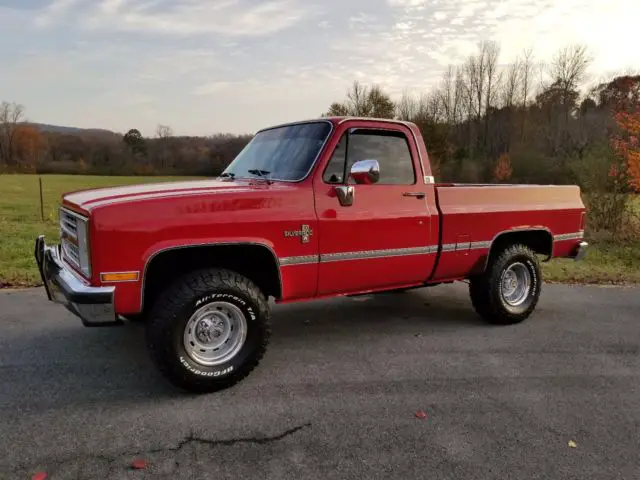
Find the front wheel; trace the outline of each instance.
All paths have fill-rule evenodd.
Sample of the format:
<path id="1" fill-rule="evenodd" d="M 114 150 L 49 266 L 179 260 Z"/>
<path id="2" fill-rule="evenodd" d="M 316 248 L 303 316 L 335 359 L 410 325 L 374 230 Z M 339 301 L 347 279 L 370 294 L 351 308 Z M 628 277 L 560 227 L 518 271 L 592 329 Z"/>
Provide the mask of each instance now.
<path id="1" fill-rule="evenodd" d="M 208 269 L 187 274 L 159 296 L 147 324 L 147 344 L 154 363 L 169 381 L 176 386 L 188 391 L 198 393 L 212 392 L 232 386 L 248 375 L 258 364 L 265 352 L 270 334 L 270 316 L 267 300 L 260 290 L 249 279 L 231 271 L 219 269 Z"/>
<path id="2" fill-rule="evenodd" d="M 520 323 L 529 317 L 534 310 L 540 297 L 542 281 L 540 265 L 535 253 L 526 246 L 517 244 L 507 247 L 492 257 L 486 270 L 482 275 L 472 278 L 469 285 L 471 300 L 476 311 L 486 322 L 503 325 Z"/>

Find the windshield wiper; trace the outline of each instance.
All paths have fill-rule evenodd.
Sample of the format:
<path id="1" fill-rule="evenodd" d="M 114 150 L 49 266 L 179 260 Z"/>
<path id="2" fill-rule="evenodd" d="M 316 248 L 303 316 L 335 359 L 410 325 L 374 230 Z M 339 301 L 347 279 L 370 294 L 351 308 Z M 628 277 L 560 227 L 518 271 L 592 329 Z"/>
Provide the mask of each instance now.
<path id="1" fill-rule="evenodd" d="M 273 182 L 269 179 L 268 175 L 272 172 L 265 170 L 255 169 L 251 169 L 247 172 L 253 175 L 256 175 L 266 180 L 269 185 Z"/>

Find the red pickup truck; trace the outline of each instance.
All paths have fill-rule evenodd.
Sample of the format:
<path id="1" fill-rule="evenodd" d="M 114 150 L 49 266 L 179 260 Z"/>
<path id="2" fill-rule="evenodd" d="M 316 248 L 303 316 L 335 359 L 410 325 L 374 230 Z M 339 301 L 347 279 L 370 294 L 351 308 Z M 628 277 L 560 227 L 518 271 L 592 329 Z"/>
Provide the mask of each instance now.
<path id="1" fill-rule="evenodd" d="M 488 323 L 513 324 L 528 318 L 538 302 L 542 281 L 539 261 L 560 257 L 579 259 L 585 254 L 585 210 L 578 186 L 435 184 L 420 130 L 412 123 L 383 119 L 333 117 L 280 125 L 260 130 L 217 179 L 85 190 L 64 195 L 60 211 L 60 242 L 48 247 L 42 235 L 35 240 L 35 256 L 49 300 L 63 304 L 87 326 L 120 325 L 126 319 L 142 318 L 146 323 L 148 349 L 157 367 L 174 385 L 193 392 L 210 392 L 233 385 L 252 371 L 265 352 L 270 332 L 269 297 L 280 303 L 408 289 L 468 279 L 472 306 Z"/>

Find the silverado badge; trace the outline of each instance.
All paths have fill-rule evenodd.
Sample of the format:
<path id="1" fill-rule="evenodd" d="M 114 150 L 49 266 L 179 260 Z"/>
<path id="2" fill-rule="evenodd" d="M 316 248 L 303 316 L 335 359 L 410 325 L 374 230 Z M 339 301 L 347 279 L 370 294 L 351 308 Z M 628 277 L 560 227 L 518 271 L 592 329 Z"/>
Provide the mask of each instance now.
<path id="1" fill-rule="evenodd" d="M 283 235 L 286 237 L 301 237 L 301 243 L 308 243 L 313 232 L 309 225 L 303 224 L 300 230 L 289 231 L 285 230 Z"/>

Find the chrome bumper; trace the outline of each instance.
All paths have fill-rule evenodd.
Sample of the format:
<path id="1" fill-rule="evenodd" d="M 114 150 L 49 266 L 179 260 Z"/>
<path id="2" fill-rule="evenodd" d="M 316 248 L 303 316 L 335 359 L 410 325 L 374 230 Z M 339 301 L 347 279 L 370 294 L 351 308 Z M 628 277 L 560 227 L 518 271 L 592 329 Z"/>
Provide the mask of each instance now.
<path id="1" fill-rule="evenodd" d="M 585 241 L 581 241 L 575 248 L 572 257 L 575 261 L 579 261 L 583 259 L 585 256 L 587 252 L 588 247 L 588 243 Z"/>
<path id="2" fill-rule="evenodd" d="M 52 302 L 62 305 L 72 313 L 80 318 L 84 326 L 89 327 L 119 325 L 123 323 L 115 313 L 114 302 L 115 287 L 91 287 L 84 283 L 61 262 L 59 251 L 59 246 L 47 246 L 43 234 L 35 240 L 35 257 L 48 298 Z"/>

